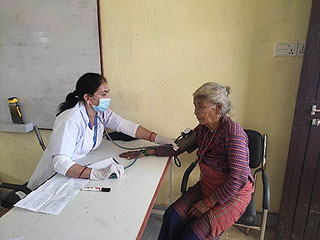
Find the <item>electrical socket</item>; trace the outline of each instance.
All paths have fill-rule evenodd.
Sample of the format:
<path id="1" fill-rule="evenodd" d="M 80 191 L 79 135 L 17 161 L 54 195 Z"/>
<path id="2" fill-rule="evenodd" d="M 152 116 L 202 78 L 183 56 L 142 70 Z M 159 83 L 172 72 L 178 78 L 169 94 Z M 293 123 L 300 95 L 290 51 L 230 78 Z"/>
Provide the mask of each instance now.
<path id="1" fill-rule="evenodd" d="M 298 43 L 275 43 L 274 50 L 274 57 L 284 56 L 289 57 L 293 57 L 297 56 L 297 51 Z"/>
<path id="2" fill-rule="evenodd" d="M 303 56 L 305 51 L 305 42 L 298 42 L 297 51 L 297 56 Z"/>

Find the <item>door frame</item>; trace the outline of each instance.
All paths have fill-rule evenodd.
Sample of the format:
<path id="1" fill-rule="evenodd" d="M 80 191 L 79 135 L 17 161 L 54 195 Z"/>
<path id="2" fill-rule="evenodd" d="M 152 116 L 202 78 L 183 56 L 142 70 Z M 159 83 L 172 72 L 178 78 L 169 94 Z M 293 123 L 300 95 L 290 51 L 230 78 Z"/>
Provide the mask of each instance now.
<path id="1" fill-rule="evenodd" d="M 314 128 L 317 127 L 311 125 L 311 118 L 320 118 L 320 115 L 311 117 L 311 106 L 319 93 L 320 57 L 320 0 L 313 0 L 311 10 L 305 53 L 303 61 L 297 98 L 291 137 L 284 182 L 280 209 L 277 233 L 277 239 L 281 240 L 292 239 L 303 239 L 307 226 L 308 211 L 305 214 L 305 207 L 309 212 L 313 202 L 311 199 L 318 195 L 313 192 L 314 188 L 304 188 L 306 182 L 319 178 L 319 159 L 312 159 L 306 154 L 310 154 L 310 145 L 315 143 L 309 142 L 309 138 L 314 137 Z M 311 145 L 312 151 L 315 151 Z M 317 129 L 317 137 L 319 135 Z M 313 154 L 316 156 L 317 152 Z"/>

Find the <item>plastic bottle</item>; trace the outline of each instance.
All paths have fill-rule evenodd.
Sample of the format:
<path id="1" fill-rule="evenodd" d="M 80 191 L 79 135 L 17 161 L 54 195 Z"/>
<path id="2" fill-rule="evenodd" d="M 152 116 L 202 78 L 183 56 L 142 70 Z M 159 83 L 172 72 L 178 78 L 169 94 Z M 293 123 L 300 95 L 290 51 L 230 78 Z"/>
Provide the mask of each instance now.
<path id="1" fill-rule="evenodd" d="M 12 121 L 13 123 L 18 124 L 23 124 L 23 121 L 21 112 L 18 101 L 17 97 L 10 97 L 12 98 L 8 98 L 9 107 L 11 115 Z"/>

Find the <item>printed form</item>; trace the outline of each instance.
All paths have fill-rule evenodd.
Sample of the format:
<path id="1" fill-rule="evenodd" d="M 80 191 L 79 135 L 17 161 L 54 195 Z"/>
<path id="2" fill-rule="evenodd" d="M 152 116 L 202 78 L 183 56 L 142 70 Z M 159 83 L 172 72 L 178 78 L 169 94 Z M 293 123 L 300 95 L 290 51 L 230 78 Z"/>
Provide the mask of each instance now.
<path id="1" fill-rule="evenodd" d="M 77 178 L 72 178 L 58 174 L 53 177 L 47 181 L 37 189 L 29 194 L 23 199 L 22 199 L 13 206 L 27 209 L 31 211 L 38 212 L 46 213 L 55 215 L 59 215 L 66 205 L 79 193 L 80 189 L 84 187 L 90 180 Z M 114 162 L 113 158 L 109 158 L 89 165 L 89 167 L 92 167 L 100 169 L 108 166 Z"/>

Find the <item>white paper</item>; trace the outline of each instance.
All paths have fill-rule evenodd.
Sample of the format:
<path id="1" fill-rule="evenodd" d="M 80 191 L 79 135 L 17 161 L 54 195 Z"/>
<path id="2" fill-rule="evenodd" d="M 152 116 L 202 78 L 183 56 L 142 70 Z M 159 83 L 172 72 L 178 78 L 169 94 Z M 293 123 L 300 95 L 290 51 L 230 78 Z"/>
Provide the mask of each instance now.
<path id="1" fill-rule="evenodd" d="M 18 202 L 14 206 L 27 209 L 33 211 L 46 213 L 56 215 L 60 214 L 63 209 L 67 204 L 71 200 L 77 195 L 81 188 L 85 186 L 90 180 L 77 178 L 72 178 L 57 174 L 52 178 L 47 181 L 36 190 L 32 192 L 23 199 Z"/>
<path id="2" fill-rule="evenodd" d="M 91 180 L 76 178 L 72 178 L 58 174 L 52 178 L 47 181 L 37 189 L 33 191 L 23 199 L 18 202 L 14 206 L 27 209 L 35 212 L 39 212 L 51 214 L 56 215 L 60 214 L 64 207 L 79 193 L 80 189 L 84 187 Z M 115 162 L 112 158 L 109 158 L 89 165 L 89 167 L 95 168 L 99 169 L 104 168 Z"/>

